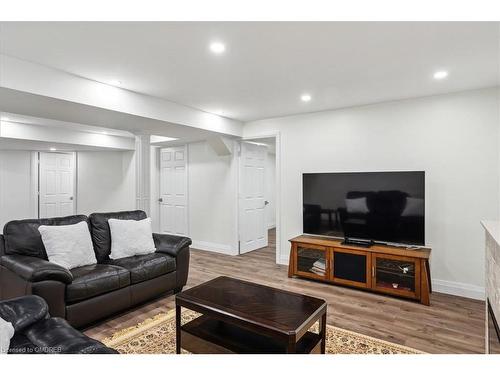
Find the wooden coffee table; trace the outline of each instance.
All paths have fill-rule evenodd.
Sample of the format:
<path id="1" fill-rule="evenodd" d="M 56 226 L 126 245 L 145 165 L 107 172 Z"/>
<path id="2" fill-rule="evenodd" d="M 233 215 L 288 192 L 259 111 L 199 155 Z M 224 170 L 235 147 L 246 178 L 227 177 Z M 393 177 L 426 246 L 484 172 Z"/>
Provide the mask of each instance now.
<path id="1" fill-rule="evenodd" d="M 192 353 L 208 354 L 217 353 L 325 353 L 326 321 L 327 304 L 324 300 L 227 277 L 219 277 L 176 295 L 176 352 L 180 353 L 182 348 Z M 200 316 L 181 326 L 181 307 L 200 313 Z M 319 334 L 308 331 L 319 320 Z"/>

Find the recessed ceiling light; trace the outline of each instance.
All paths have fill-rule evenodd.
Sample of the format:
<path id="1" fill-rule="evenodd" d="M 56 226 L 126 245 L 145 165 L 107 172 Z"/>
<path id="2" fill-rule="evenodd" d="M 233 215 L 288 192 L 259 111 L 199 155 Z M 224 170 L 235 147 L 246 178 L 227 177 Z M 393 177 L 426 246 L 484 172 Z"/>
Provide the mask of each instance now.
<path id="1" fill-rule="evenodd" d="M 307 94 L 303 94 L 302 96 L 301 94 L 301 100 L 305 102 L 309 102 L 312 98 L 311 99 L 311 95 Z"/>
<path id="2" fill-rule="evenodd" d="M 212 42 L 209 47 L 212 52 L 216 54 L 220 54 L 224 52 L 225 52 L 226 48 L 224 43 L 220 42 Z"/>
<path id="3" fill-rule="evenodd" d="M 57 151 L 57 149 L 53 147 L 52 147 L 48 150 L 53 151 Z"/>
<path id="4" fill-rule="evenodd" d="M 112 85 L 115 86 L 119 86 L 123 83 L 119 80 L 113 80 L 109 83 Z"/>
<path id="5" fill-rule="evenodd" d="M 446 71 L 438 71 L 433 74 L 434 79 L 439 80 L 445 79 L 448 75 L 448 72 Z"/>
<path id="6" fill-rule="evenodd" d="M 101 134 L 106 135 L 108 134 L 107 131 L 102 131 Z"/>

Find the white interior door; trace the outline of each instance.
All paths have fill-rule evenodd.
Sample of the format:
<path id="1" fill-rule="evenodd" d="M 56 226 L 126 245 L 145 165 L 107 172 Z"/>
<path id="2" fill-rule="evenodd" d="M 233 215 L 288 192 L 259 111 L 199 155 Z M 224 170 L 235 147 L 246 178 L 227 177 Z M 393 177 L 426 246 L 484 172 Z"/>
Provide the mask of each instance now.
<path id="1" fill-rule="evenodd" d="M 73 215 L 75 211 L 74 186 L 75 166 L 74 154 L 70 153 L 40 152 L 39 157 L 39 216 L 43 218 L 65 216 Z"/>
<path id="2" fill-rule="evenodd" d="M 267 147 L 263 145 L 259 145 L 247 142 L 241 142 L 239 196 L 239 228 L 240 254 L 268 246 L 268 236 L 265 209 L 265 168 L 267 153 Z"/>
<path id="3" fill-rule="evenodd" d="M 160 156 L 160 232 L 170 234 L 188 236 L 188 205 L 187 162 L 187 146 L 160 149 Z"/>

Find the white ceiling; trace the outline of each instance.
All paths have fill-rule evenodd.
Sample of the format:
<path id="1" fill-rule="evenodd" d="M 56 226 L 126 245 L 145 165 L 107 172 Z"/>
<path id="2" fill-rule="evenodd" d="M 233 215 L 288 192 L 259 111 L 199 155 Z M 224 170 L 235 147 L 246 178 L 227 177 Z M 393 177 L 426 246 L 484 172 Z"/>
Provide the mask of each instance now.
<path id="1" fill-rule="evenodd" d="M 130 114 L 58 99 L 46 96 L 32 94 L 0 87 L 0 108 L 4 110 L 0 113 L 0 117 L 7 117 L 14 122 L 27 123 L 36 125 L 57 126 L 83 131 L 96 132 L 109 130 L 109 134 L 123 136 L 129 134 L 146 134 L 178 138 L 168 143 L 172 145 L 200 141 L 219 133 L 192 127 L 139 116 Z"/>
<path id="2" fill-rule="evenodd" d="M 372 103 L 498 85 L 499 63 L 499 24 L 467 22 L 443 23 L 401 23 L 325 22 L 311 23 L 271 22 L 263 23 L 241 22 L 204 22 L 96 23 L 84 22 L 68 23 L 2 22 L 0 26 L 0 52 L 20 58 L 57 68 L 77 75 L 102 82 L 121 81 L 123 88 L 155 96 L 210 112 L 222 111 L 222 115 L 244 121 Z M 227 49 L 223 55 L 215 55 L 208 50 L 210 41 L 224 41 Z M 441 69 L 449 70 L 449 77 L 442 81 L 434 81 L 432 73 Z M 309 103 L 300 102 L 300 95 L 306 92 L 313 96 Z"/>
<path id="3" fill-rule="evenodd" d="M 83 145 L 78 145 L 66 143 L 50 142 L 46 142 L 33 140 L 29 140 L 5 138 L 0 138 L 0 151 L 12 151 L 16 150 L 27 151 L 50 151 L 51 148 L 56 148 L 60 152 L 89 151 L 109 151 L 113 149 L 107 147 L 103 147 Z"/>
<path id="4" fill-rule="evenodd" d="M 68 122 L 45 118 L 41 118 L 24 115 L 5 112 L 0 112 L 0 120 L 7 121 L 7 122 L 53 127 L 70 129 L 72 128 L 79 131 L 98 134 L 104 134 L 131 138 L 135 137 L 133 133 L 127 131 L 94 126 L 77 123 Z"/>

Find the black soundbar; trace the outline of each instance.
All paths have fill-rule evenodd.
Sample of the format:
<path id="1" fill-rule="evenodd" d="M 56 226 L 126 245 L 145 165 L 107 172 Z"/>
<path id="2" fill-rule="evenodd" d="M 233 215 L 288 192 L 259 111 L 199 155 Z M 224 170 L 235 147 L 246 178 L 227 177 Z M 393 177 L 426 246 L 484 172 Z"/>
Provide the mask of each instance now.
<path id="1" fill-rule="evenodd" d="M 369 248 L 375 243 L 371 240 L 353 239 L 351 238 L 345 237 L 343 242 L 341 243 L 344 245 L 349 245 L 363 247 Z"/>

